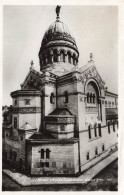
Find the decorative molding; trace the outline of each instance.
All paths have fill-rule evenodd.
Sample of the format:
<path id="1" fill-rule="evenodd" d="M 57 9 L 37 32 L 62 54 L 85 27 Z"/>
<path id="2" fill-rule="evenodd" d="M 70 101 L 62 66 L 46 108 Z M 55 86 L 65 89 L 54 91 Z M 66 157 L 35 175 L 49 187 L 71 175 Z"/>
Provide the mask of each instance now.
<path id="1" fill-rule="evenodd" d="M 13 110 L 13 114 L 19 113 L 23 114 L 30 113 L 41 113 L 41 107 L 19 107 L 15 108 L 14 106 Z"/>
<path id="2" fill-rule="evenodd" d="M 94 78 L 98 83 L 101 89 L 104 89 L 104 84 L 105 86 L 104 80 L 103 82 L 95 67 L 93 66 L 92 66 L 86 70 L 81 74 L 80 79 L 82 82 L 82 83 L 86 83 L 89 78 Z"/>
<path id="3" fill-rule="evenodd" d="M 44 118 L 46 119 L 45 120 L 48 124 L 48 122 L 51 123 L 56 123 L 60 124 L 63 123 L 70 124 L 75 122 L 75 118 L 73 117 L 74 118 L 70 117 L 62 117 L 56 116 L 58 117 L 54 117 L 50 116 L 52 117 L 48 116 Z"/>
<path id="4" fill-rule="evenodd" d="M 86 112 L 91 112 L 98 113 L 98 107 L 86 107 Z"/>

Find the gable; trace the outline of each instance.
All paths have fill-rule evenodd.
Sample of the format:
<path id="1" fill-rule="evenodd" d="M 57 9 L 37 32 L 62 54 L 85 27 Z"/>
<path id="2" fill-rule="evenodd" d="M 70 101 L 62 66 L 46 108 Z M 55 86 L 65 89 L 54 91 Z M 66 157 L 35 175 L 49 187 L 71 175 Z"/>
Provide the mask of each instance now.
<path id="1" fill-rule="evenodd" d="M 27 90 L 31 89 L 35 90 L 39 90 L 42 83 L 42 79 L 41 81 L 42 77 L 41 79 L 41 74 L 38 72 L 32 69 L 28 74 L 25 79 L 23 83 L 21 84 L 21 88 L 22 90 L 26 90 L 27 88 Z"/>
<path id="2" fill-rule="evenodd" d="M 93 78 L 97 81 L 100 87 L 100 88 L 104 88 L 105 82 L 103 81 L 96 68 L 93 64 L 92 66 L 87 67 L 87 66 L 81 70 L 83 70 L 81 73 L 82 81 L 85 83 L 88 79 Z"/>

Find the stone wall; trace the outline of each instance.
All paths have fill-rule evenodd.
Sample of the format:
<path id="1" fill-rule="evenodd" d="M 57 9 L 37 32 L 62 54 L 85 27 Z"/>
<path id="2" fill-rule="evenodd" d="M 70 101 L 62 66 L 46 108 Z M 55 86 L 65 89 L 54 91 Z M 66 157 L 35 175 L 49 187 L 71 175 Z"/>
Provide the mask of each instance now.
<path id="1" fill-rule="evenodd" d="M 95 137 L 94 129 L 91 129 L 91 139 L 89 139 L 89 135 L 87 130 L 85 131 L 80 132 L 79 136 L 80 140 L 80 150 L 81 168 L 82 172 L 84 169 L 84 167 L 87 167 L 92 165 L 103 158 L 103 156 L 104 156 L 108 154 L 110 152 L 111 148 L 115 147 L 115 146 L 117 143 L 117 123 L 115 126 L 115 131 L 114 133 L 113 128 L 112 124 L 110 127 L 110 131 L 111 133 L 108 132 L 108 127 L 106 126 L 101 128 L 101 136 L 99 136 L 99 132 L 97 127 L 97 136 Z M 95 154 L 95 153 L 96 147 L 98 151 L 98 155 Z M 89 159 L 87 159 L 87 155 L 89 152 Z M 103 149 L 103 144 L 104 146 L 104 152 Z M 105 154 L 103 155 L 103 153 L 107 153 Z"/>
<path id="2" fill-rule="evenodd" d="M 29 167 L 31 162 L 31 174 L 36 175 L 42 175 L 46 173 L 51 174 L 76 174 L 79 170 L 78 165 L 79 167 L 78 160 L 78 143 L 74 143 L 76 144 L 50 144 L 44 145 L 44 144 L 37 146 L 28 146 L 28 148 L 32 148 L 32 152 L 29 150 L 27 157 L 27 163 Z M 41 159 L 41 149 L 44 149 L 45 152 L 47 148 L 48 149 L 50 150 L 50 157 L 48 160 L 45 155 L 44 159 Z M 49 167 L 44 166 L 43 168 L 41 165 L 41 163 L 45 163 L 47 162 L 49 163 Z M 46 151 L 44 154 L 46 155 Z"/>

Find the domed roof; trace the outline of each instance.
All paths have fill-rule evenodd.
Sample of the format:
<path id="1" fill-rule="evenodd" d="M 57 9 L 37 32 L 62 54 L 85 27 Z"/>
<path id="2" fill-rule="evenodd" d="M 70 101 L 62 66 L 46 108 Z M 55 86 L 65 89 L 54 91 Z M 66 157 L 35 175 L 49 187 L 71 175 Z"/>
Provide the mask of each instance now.
<path id="1" fill-rule="evenodd" d="M 43 71 L 49 70 L 50 71 L 55 73 L 53 74 L 59 75 L 59 76 L 68 72 L 72 69 L 74 69 L 77 64 L 78 64 L 79 52 L 74 38 L 71 34 L 67 25 L 62 22 L 59 17 L 60 10 L 61 6 L 57 6 L 56 9 L 56 15 L 57 13 L 56 21 L 52 24 L 49 27 L 46 31 L 42 40 L 42 41 L 39 53 L 40 66 L 40 70 Z"/>
<path id="2" fill-rule="evenodd" d="M 43 46 L 49 42 L 51 41 L 58 40 L 65 40 L 70 42 L 76 46 L 76 44 L 75 40 L 71 34 L 70 33 L 68 26 L 58 19 L 54 22 L 54 23 L 50 25 L 48 29 L 46 31 L 43 38 L 42 42 L 42 46 Z"/>

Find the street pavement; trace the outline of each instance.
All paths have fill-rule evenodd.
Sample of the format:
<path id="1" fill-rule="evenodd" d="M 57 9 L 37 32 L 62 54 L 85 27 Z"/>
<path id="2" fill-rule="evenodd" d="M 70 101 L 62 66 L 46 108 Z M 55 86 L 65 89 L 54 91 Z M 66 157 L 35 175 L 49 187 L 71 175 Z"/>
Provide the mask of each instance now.
<path id="1" fill-rule="evenodd" d="M 16 182 L 20 185 L 23 186 L 43 185 L 48 184 L 46 185 L 55 184 L 81 184 L 83 185 L 88 183 L 89 182 L 102 170 L 115 160 L 117 159 L 117 151 L 116 151 L 109 156 L 92 167 L 86 171 L 81 175 L 78 177 L 30 177 L 20 173 L 16 172 L 11 172 L 10 170 L 6 169 L 3 170 L 3 172 L 13 179 Z"/>

